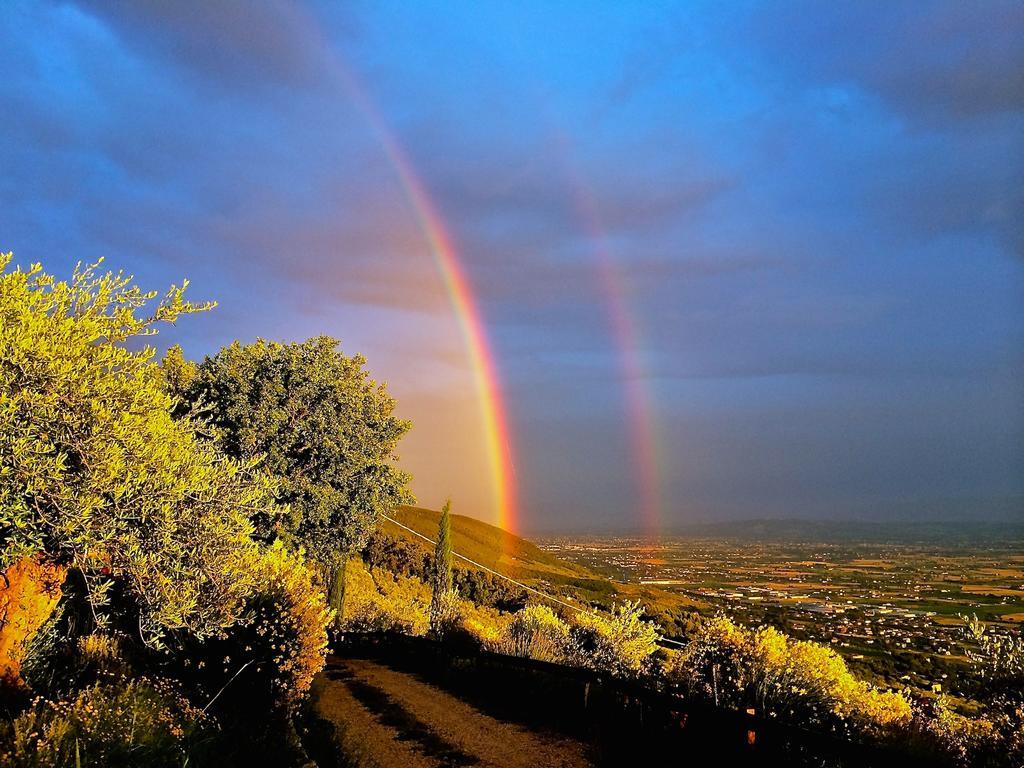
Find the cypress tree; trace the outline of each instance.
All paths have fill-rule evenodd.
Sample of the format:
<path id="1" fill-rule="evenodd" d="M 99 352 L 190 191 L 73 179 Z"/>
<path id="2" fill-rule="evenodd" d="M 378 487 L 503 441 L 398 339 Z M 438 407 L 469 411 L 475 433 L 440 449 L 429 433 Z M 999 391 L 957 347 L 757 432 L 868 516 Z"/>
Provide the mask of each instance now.
<path id="1" fill-rule="evenodd" d="M 453 589 L 451 536 L 450 527 L 450 511 L 451 503 L 448 499 L 442 508 L 439 520 L 438 532 L 434 556 L 434 567 L 432 577 L 432 596 L 430 612 L 431 627 L 436 631 L 443 616 L 446 603 Z"/>

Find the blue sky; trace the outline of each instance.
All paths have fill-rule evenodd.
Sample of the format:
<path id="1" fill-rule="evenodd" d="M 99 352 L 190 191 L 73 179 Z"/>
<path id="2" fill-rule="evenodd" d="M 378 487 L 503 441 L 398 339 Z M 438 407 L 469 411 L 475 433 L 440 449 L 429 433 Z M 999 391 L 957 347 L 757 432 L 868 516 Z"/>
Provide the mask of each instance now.
<path id="1" fill-rule="evenodd" d="M 100 256 L 155 288 L 189 276 L 195 298 L 219 300 L 215 313 L 185 321 L 161 338 L 198 358 L 234 338 L 294 340 L 326 332 L 365 356 L 416 424 L 401 452 L 421 502 L 434 506 L 450 493 L 458 510 L 487 518 L 491 494 L 467 353 L 422 233 L 376 135 L 342 83 L 342 68 L 376 104 L 416 167 L 458 245 L 504 379 L 525 528 L 628 527 L 636 524 L 636 491 L 621 359 L 598 274 L 598 244 L 580 202 L 595 211 L 634 324 L 657 435 L 663 523 L 764 516 L 1005 518 L 1024 515 L 1024 7 L 1014 2 L 533 3 L 12 2 L 0 12 L 5 71 L 0 84 L 0 248 L 59 273 Z"/>

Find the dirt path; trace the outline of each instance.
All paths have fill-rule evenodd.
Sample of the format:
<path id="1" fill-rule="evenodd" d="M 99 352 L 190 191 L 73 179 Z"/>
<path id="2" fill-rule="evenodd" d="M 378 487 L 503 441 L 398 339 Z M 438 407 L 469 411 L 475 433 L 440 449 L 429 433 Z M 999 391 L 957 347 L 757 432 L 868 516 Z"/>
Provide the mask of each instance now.
<path id="1" fill-rule="evenodd" d="M 350 756 L 339 764 L 362 766 L 399 766 L 403 768 L 433 768 L 441 766 L 480 766 L 484 768 L 583 768 L 591 766 L 582 743 L 561 736 L 536 732 L 517 724 L 497 720 L 447 692 L 412 675 L 370 660 L 333 658 L 314 687 L 315 711 L 319 717 L 335 726 L 335 739 Z"/>

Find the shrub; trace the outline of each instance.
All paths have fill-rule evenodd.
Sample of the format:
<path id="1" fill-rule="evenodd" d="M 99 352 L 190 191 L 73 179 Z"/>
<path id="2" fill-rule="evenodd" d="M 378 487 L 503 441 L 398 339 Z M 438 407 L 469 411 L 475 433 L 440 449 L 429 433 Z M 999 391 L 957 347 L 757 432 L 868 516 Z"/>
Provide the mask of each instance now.
<path id="1" fill-rule="evenodd" d="M 570 633 L 572 654 L 577 664 L 621 677 L 637 677 L 650 671 L 652 657 L 656 650 L 659 634 L 655 626 L 642 620 L 643 610 L 640 601 L 614 606 L 610 615 L 603 615 L 592 612 L 581 612 L 572 617 Z"/>
<path id="2" fill-rule="evenodd" d="M 699 625 L 686 649 L 674 657 L 668 672 L 669 679 L 690 693 L 712 700 L 718 705 L 739 708 L 751 707 L 767 716 L 783 718 L 804 725 L 816 724 L 840 731 L 870 732 L 877 735 L 909 724 L 912 716 L 911 703 L 900 693 L 879 690 L 853 676 L 840 656 L 829 648 L 812 642 L 793 640 L 773 628 L 765 627 L 752 631 L 741 628 L 722 615 L 705 621 Z"/>
<path id="3" fill-rule="evenodd" d="M 243 625 L 253 628 L 259 640 L 255 641 L 251 658 L 257 662 L 257 672 L 266 665 L 271 671 L 274 688 L 288 704 L 302 698 L 308 690 L 314 677 L 323 667 L 328 645 L 327 628 L 333 620 L 333 612 L 327 608 L 324 593 L 314 584 L 312 572 L 305 564 L 301 553 L 290 553 L 281 542 L 277 542 L 260 557 L 258 571 L 260 587 L 247 602 L 248 615 Z"/>
<path id="4" fill-rule="evenodd" d="M 500 623 L 478 615 L 464 616 L 462 627 L 465 632 L 481 649 L 492 652 L 501 652 L 502 641 L 508 630 L 508 622 Z"/>
<path id="5" fill-rule="evenodd" d="M 280 541 L 253 558 L 252 570 L 258 586 L 246 600 L 242 618 L 213 641 L 197 645 L 186 645 L 182 656 L 194 663 L 194 671 L 211 691 L 225 690 L 227 696 L 224 705 L 237 705 L 255 709 L 292 705 L 303 698 L 316 674 L 323 666 L 328 644 L 327 628 L 333 619 L 333 614 L 327 607 L 324 592 L 313 582 L 313 573 L 305 564 L 302 554 L 288 551 Z"/>
<path id="6" fill-rule="evenodd" d="M 176 768 L 186 763 L 191 748 L 201 736 L 207 723 L 203 715 L 167 682 L 158 680 L 139 680 L 118 685 L 99 684 L 88 687 L 67 699 L 56 701 L 36 701 L 33 706 L 12 721 L 0 724 L 0 763 L 11 768 L 68 768 L 72 766 L 114 768 L 143 765 L 154 768 Z"/>
<path id="7" fill-rule="evenodd" d="M 382 570 L 368 570 L 360 559 L 350 561 L 347 574 L 344 615 L 339 627 L 341 631 L 360 632 L 397 632 L 413 635 L 425 635 L 429 628 L 429 608 L 431 597 L 430 588 L 419 579 L 392 574 Z"/>
<path id="8" fill-rule="evenodd" d="M 441 592 L 433 591 L 429 611 L 430 634 L 439 639 L 444 639 L 460 631 L 463 627 L 464 622 L 463 609 L 463 602 L 453 590 Z"/>
<path id="9" fill-rule="evenodd" d="M 717 705 L 738 708 L 743 705 L 743 692 L 749 687 L 748 668 L 744 660 L 747 632 L 722 615 L 698 623 L 685 649 L 671 657 L 667 670 L 669 679 L 691 696 L 712 701 Z"/>
<path id="10" fill-rule="evenodd" d="M 934 700 L 920 702 L 915 711 L 913 726 L 918 741 L 922 741 L 925 749 L 938 754 L 957 765 L 966 766 L 981 764 L 981 755 L 991 751 L 997 740 L 998 735 L 995 725 L 987 719 L 966 717 L 953 711 L 944 696 Z"/>
<path id="11" fill-rule="evenodd" d="M 496 650 L 509 655 L 532 658 L 539 660 L 560 663 L 565 663 L 571 655 L 570 650 L 571 640 L 569 626 L 546 605 L 528 605 L 514 615 L 505 633 Z"/>

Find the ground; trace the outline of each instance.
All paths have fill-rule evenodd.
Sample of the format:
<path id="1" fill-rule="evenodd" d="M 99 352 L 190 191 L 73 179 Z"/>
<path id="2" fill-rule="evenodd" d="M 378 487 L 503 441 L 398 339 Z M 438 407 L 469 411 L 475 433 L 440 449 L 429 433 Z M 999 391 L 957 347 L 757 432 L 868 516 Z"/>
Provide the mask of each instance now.
<path id="1" fill-rule="evenodd" d="M 412 674 L 394 669 L 378 661 L 332 657 L 314 686 L 313 696 L 315 717 L 334 726 L 334 739 L 338 747 L 351 755 L 341 765 L 372 766 L 400 766 L 404 768 L 432 768 L 442 766 L 484 766 L 498 768 L 580 768 L 593 765 L 583 743 L 559 734 L 538 732 L 521 725 L 495 719 L 462 700 Z"/>

